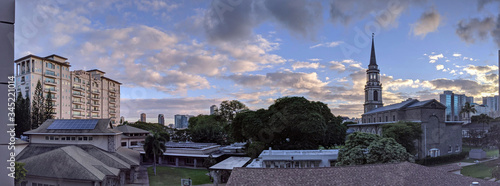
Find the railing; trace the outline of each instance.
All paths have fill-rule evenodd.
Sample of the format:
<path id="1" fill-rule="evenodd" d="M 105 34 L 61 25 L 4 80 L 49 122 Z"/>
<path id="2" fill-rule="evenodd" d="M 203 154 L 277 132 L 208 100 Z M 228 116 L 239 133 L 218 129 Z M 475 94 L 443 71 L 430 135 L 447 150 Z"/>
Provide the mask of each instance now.
<path id="1" fill-rule="evenodd" d="M 100 97 L 96 96 L 92 96 L 91 99 L 100 99 Z"/>
<path id="2" fill-rule="evenodd" d="M 58 84 L 57 81 L 49 81 L 45 80 L 44 83 L 47 84 Z"/>
<path id="3" fill-rule="evenodd" d="M 84 94 L 82 93 L 76 92 L 71 93 L 76 96 L 84 96 Z"/>
<path id="4" fill-rule="evenodd" d="M 82 87 L 78 86 L 73 86 L 74 89 L 86 90 Z"/>
<path id="5" fill-rule="evenodd" d="M 109 102 L 116 102 L 116 100 L 114 99 L 110 99 Z"/>
<path id="6" fill-rule="evenodd" d="M 84 101 L 80 100 L 74 100 L 71 102 L 76 103 L 84 104 Z"/>
<path id="7" fill-rule="evenodd" d="M 100 92 L 99 90 L 92 90 L 92 93 L 97 94 L 101 93 Z"/>
<path id="8" fill-rule="evenodd" d="M 53 76 L 56 76 L 55 72 L 51 71 L 47 71 L 46 70 L 45 75 Z"/>

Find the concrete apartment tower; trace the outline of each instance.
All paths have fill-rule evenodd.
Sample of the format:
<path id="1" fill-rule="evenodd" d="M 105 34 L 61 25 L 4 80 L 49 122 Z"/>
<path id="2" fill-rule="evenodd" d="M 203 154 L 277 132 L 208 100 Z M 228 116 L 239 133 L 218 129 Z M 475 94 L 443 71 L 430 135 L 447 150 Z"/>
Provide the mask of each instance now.
<path id="1" fill-rule="evenodd" d="M 10 121 L 10 117 L 8 116 L 9 110 L 8 104 L 13 102 L 11 98 L 15 99 L 15 85 L 13 79 L 8 78 L 14 76 L 13 64 L 14 58 L 14 34 L 15 12 L 15 0 L 2 0 L 0 3 L 0 60 L 0 101 L 0 122 L 2 123 L 0 126 L 0 130 L 3 131 L 3 135 L 0 135 L 0 157 L 1 161 L 0 166 L 3 167 L 0 171 L 0 180 L 2 180 L 1 185 L 9 186 L 14 185 L 14 179 L 7 175 L 12 172 L 7 168 L 11 166 L 9 160 L 11 158 L 10 153 L 15 152 L 7 149 L 9 148 L 10 137 L 7 132 L 12 127 L 6 124 L 14 123 L 14 121 Z M 22 33 L 20 36 L 24 36 Z"/>
<path id="2" fill-rule="evenodd" d="M 165 119 L 163 114 L 159 114 L 158 117 L 158 123 L 162 125 L 165 125 Z"/>
<path id="3" fill-rule="evenodd" d="M 140 116 L 140 122 L 146 122 L 146 114 L 145 113 L 141 113 Z"/>
<path id="4" fill-rule="evenodd" d="M 53 103 L 53 107 L 54 119 L 105 119 L 110 118 L 113 125 L 118 125 L 120 113 L 120 83 L 104 76 L 105 72 L 96 69 L 84 71 L 84 70 L 69 71 L 71 66 L 67 58 L 55 54 L 44 57 L 42 57 L 31 54 L 15 60 L 16 88 L 16 92 L 21 92 L 24 97 L 29 97 L 32 101 L 38 81 L 40 82 L 43 90 L 44 97 L 47 97 L 50 90 Z"/>

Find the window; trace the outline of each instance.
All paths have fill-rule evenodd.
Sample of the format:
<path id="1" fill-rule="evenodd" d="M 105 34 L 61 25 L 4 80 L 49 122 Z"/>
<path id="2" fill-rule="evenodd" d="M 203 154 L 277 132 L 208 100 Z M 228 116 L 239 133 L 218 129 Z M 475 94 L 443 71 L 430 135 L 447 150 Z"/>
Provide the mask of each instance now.
<path id="1" fill-rule="evenodd" d="M 127 143 L 125 142 L 121 142 L 121 146 L 124 147 L 125 147 Z"/>
<path id="2" fill-rule="evenodd" d="M 66 137 L 61 137 L 62 142 L 63 141 L 66 140 Z"/>
<path id="3" fill-rule="evenodd" d="M 71 137 L 71 140 L 74 141 L 76 140 L 76 137 Z"/>
<path id="4" fill-rule="evenodd" d="M 83 137 L 78 137 L 78 140 L 81 141 L 83 140 Z"/>
<path id="5" fill-rule="evenodd" d="M 88 140 L 88 137 L 83 137 L 83 140 L 86 141 Z"/>
<path id="6" fill-rule="evenodd" d="M 457 144 L 455 147 L 455 152 L 459 152 L 460 150 L 459 146 Z"/>
<path id="7" fill-rule="evenodd" d="M 189 165 L 194 165 L 194 159 L 192 158 L 187 158 L 186 160 L 186 164 Z"/>
<path id="8" fill-rule="evenodd" d="M 386 116 L 385 119 L 386 123 L 388 120 L 388 116 Z"/>
<path id="9" fill-rule="evenodd" d="M 133 141 L 129 144 L 131 144 L 131 146 L 137 146 L 138 142 L 137 144 L 137 141 Z"/>
<path id="10" fill-rule="evenodd" d="M 93 137 L 89 137 L 88 139 L 89 141 L 93 140 Z"/>
<path id="11" fill-rule="evenodd" d="M 45 139 L 48 140 L 49 140 L 49 136 L 45 136 Z"/>
<path id="12" fill-rule="evenodd" d="M 373 99 L 374 101 L 378 101 L 378 91 L 375 90 L 373 93 Z"/>
<path id="13" fill-rule="evenodd" d="M 50 140 L 54 140 L 54 136 L 50 136 L 49 138 Z"/>
<path id="14" fill-rule="evenodd" d="M 450 145 L 449 144 L 448 153 L 451 153 L 452 151 L 452 146 Z"/>
<path id="15" fill-rule="evenodd" d="M 393 121 L 395 121 L 395 115 L 393 115 Z"/>

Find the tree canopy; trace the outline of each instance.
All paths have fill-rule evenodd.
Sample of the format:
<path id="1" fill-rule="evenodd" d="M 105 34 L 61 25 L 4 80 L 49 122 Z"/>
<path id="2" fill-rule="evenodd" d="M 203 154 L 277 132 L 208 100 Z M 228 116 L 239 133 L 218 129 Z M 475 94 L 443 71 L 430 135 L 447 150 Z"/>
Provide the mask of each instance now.
<path id="1" fill-rule="evenodd" d="M 386 124 L 382 126 L 383 130 L 383 137 L 390 138 L 392 138 L 398 143 L 405 147 L 406 151 L 414 155 L 417 151 L 415 147 L 415 140 L 416 140 L 420 139 L 422 132 L 421 126 L 419 123 L 402 121 L 398 121 L 397 123 L 390 124 Z"/>
<path id="2" fill-rule="evenodd" d="M 216 115 L 219 115 L 223 120 L 227 121 L 231 121 L 233 120 L 235 115 L 240 112 L 244 110 L 248 110 L 248 107 L 244 104 L 237 100 L 230 100 L 232 101 L 227 100 L 222 102 L 221 102 L 220 106 L 216 111 Z"/>
<path id="3" fill-rule="evenodd" d="M 16 99 L 15 112 L 15 123 L 17 124 L 15 128 L 16 136 L 19 137 L 25 132 L 30 130 L 31 126 L 30 119 L 31 119 L 30 112 L 30 102 L 29 97 L 25 99 L 21 92 L 19 92 Z"/>
<path id="4" fill-rule="evenodd" d="M 191 135 L 191 140 L 194 142 L 214 143 L 223 144 L 225 141 L 225 137 L 227 140 L 227 135 L 224 129 L 224 122 L 220 121 L 218 116 L 214 115 L 197 115 L 199 116 L 189 118 L 189 128 Z"/>
<path id="5" fill-rule="evenodd" d="M 236 141 L 242 141 L 249 140 L 253 143 L 258 142 L 262 142 L 257 147 L 271 147 L 275 149 L 317 149 L 320 145 L 325 146 L 332 146 L 336 144 L 343 144 L 345 136 L 346 126 L 340 124 L 342 119 L 333 115 L 327 105 L 321 102 L 310 101 L 302 97 L 285 97 L 277 99 L 268 109 L 262 109 L 255 111 L 249 111 L 238 113 L 234 119 L 232 125 L 232 130 L 233 136 Z"/>
<path id="6" fill-rule="evenodd" d="M 155 176 L 156 174 L 156 166 L 157 156 L 161 155 L 162 153 L 166 151 L 166 147 L 165 144 L 167 141 L 167 139 L 163 138 L 160 134 L 159 132 L 151 131 L 151 135 L 147 136 L 145 140 L 145 143 L 143 147 L 147 157 L 148 155 L 149 157 L 153 156 L 154 170 Z"/>
<path id="7" fill-rule="evenodd" d="M 37 83 L 33 97 L 33 102 L 31 106 L 31 114 L 32 118 L 31 123 L 31 129 L 35 129 L 39 127 L 45 120 L 44 118 L 45 108 L 45 99 L 43 95 L 43 92 L 40 80 Z"/>
<path id="8" fill-rule="evenodd" d="M 356 132 L 349 135 L 344 147 L 340 151 L 338 158 L 337 166 L 354 165 L 370 164 L 381 163 L 394 163 L 398 162 L 407 161 L 413 162 L 414 161 L 411 154 L 407 153 L 405 149 L 402 145 L 398 143 L 392 138 L 385 138 L 374 134 Z"/>

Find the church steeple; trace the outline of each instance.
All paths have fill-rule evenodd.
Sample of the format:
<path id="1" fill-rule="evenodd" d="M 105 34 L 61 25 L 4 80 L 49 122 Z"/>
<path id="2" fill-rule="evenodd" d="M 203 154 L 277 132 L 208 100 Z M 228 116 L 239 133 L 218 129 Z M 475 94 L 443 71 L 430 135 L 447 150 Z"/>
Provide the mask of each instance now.
<path id="1" fill-rule="evenodd" d="M 372 33 L 372 40 L 371 53 L 370 62 L 369 66 L 375 65 L 373 66 L 378 66 L 376 62 L 375 48 L 374 45 L 374 33 Z"/>
<path id="2" fill-rule="evenodd" d="M 374 35 L 372 32 L 372 43 L 370 61 L 367 72 L 367 82 L 365 86 L 365 96 L 364 111 L 365 113 L 377 108 L 382 107 L 383 107 L 382 96 L 382 85 L 380 82 L 380 71 L 376 62 L 374 42 Z"/>

